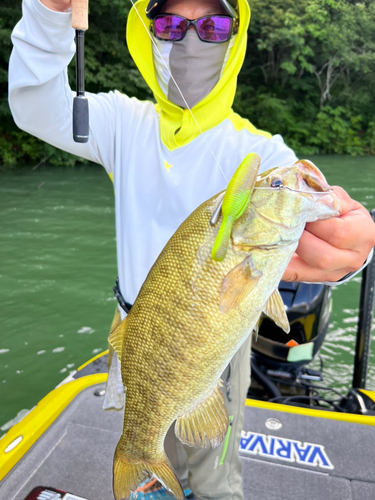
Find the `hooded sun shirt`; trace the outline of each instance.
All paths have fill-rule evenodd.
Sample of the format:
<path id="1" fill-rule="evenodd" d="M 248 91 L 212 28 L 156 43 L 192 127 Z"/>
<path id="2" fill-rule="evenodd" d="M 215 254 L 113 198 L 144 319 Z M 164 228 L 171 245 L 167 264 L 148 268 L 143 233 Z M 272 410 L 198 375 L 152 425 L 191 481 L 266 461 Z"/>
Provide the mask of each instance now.
<path id="1" fill-rule="evenodd" d="M 146 17 L 145 10 L 148 1 L 139 0 L 130 11 L 127 27 L 127 41 L 130 52 L 142 75 L 154 94 L 157 104 L 156 108 L 160 115 L 160 123 L 161 139 L 168 149 L 172 150 L 189 143 L 204 131 L 208 130 L 222 122 L 225 118 L 230 118 L 238 129 L 248 125 L 253 132 L 257 130 L 247 120 L 243 121 L 239 116 L 234 114 L 232 106 L 236 90 L 238 74 L 242 66 L 246 50 L 247 38 L 247 30 L 250 20 L 250 9 L 246 0 L 240 0 L 238 5 L 240 22 L 238 34 L 231 39 L 229 52 L 227 49 L 224 59 L 224 63 L 220 71 L 220 78 L 209 93 L 201 100 L 193 106 L 193 116 L 180 106 L 175 104 L 169 99 L 166 90 L 166 83 L 169 91 L 169 78 L 160 67 L 160 73 L 155 69 L 153 44 L 149 35 L 145 29 L 145 25 L 149 30 L 150 20 Z M 167 59 L 169 64 L 168 48 L 162 48 L 161 44 L 166 43 L 160 41 L 156 46 L 162 49 L 163 58 Z M 201 65 L 197 68 L 189 64 L 192 75 L 198 76 Z M 266 132 L 256 131 L 265 137 L 271 138 L 271 135 Z M 202 42 L 197 50 L 204 50 L 203 45 L 215 45 Z M 156 69 L 163 63 L 159 60 L 156 64 Z M 196 30 L 188 30 L 192 33 Z M 195 123 L 199 123 L 199 129 Z"/>
<path id="2" fill-rule="evenodd" d="M 182 45 L 163 43 L 164 54 L 173 73 L 177 71 L 176 76 L 185 96 L 192 106 L 192 113 L 184 108 L 163 69 L 154 55 L 149 31 L 150 21 L 144 13 L 149 0 L 139 0 L 130 12 L 127 25 L 127 39 L 130 52 L 140 71 L 153 93 L 156 102 L 136 100 L 118 92 L 92 94 L 87 92 L 90 114 L 90 138 L 87 144 L 76 144 L 72 138 L 72 103 L 75 93 L 70 89 L 66 69 L 75 53 L 74 31 L 71 27 L 71 14 L 49 10 L 38 0 L 23 0 L 23 19 L 16 26 L 12 36 L 14 47 L 10 62 L 10 105 L 17 124 L 26 131 L 62 149 L 103 165 L 114 182 L 116 214 L 116 238 L 120 287 L 126 301 L 132 305 L 151 267 L 166 243 L 182 222 L 203 202 L 224 189 L 236 169 L 248 153 L 255 152 L 261 156 L 261 171 L 274 167 L 290 165 L 296 161 L 295 155 L 283 142 L 282 138 L 258 130 L 248 121 L 235 114 L 232 109 L 237 79 L 245 54 L 250 11 L 246 0 L 239 0 L 239 32 L 229 43 L 215 49 L 214 61 L 209 60 L 209 44 L 194 42 L 186 51 L 186 69 L 177 63 Z M 197 60 L 194 54 L 197 46 L 202 53 Z M 191 30 L 187 40 L 193 39 L 196 30 Z M 202 89 L 194 89 L 194 82 L 200 82 Z M 204 59 L 210 69 L 204 67 Z"/>

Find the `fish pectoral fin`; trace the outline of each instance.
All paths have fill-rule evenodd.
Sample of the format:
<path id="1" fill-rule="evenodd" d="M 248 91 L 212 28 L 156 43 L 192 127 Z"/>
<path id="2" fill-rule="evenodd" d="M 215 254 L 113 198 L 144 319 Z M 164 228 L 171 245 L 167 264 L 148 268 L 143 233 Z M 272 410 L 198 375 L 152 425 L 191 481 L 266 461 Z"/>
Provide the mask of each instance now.
<path id="1" fill-rule="evenodd" d="M 221 444 L 225 437 L 228 427 L 228 414 L 225 405 L 222 393 L 218 385 L 211 396 L 191 411 L 179 417 L 176 422 L 175 428 L 175 432 L 180 441 L 190 446 L 206 448 L 208 443 L 211 448 L 215 448 Z"/>
<path id="2" fill-rule="evenodd" d="M 164 453 L 153 461 L 143 462 L 141 458 L 131 460 L 127 457 L 118 445 L 115 453 L 113 471 L 113 489 L 116 500 L 129 499 L 132 492 L 134 492 L 141 482 L 148 478 L 155 476 L 172 495 L 178 500 L 185 500 L 183 489 L 167 457 Z"/>
<path id="3" fill-rule="evenodd" d="M 269 298 L 266 304 L 263 312 L 276 323 L 276 325 L 283 329 L 286 333 L 290 333 L 290 327 L 288 319 L 285 311 L 285 307 L 282 298 L 278 289 L 275 290 Z"/>
<path id="4" fill-rule="evenodd" d="M 258 283 L 262 273 L 254 267 L 251 257 L 247 257 L 242 263 L 238 264 L 235 268 L 230 271 L 223 281 L 220 296 L 220 308 L 221 312 L 225 313 L 239 306 L 244 299 L 252 292 Z"/>
<path id="5" fill-rule="evenodd" d="M 110 334 L 108 338 L 108 342 L 113 348 L 115 350 L 120 361 L 121 363 L 122 353 L 123 344 L 127 323 L 127 317 L 125 317 L 118 327 L 113 330 Z"/>

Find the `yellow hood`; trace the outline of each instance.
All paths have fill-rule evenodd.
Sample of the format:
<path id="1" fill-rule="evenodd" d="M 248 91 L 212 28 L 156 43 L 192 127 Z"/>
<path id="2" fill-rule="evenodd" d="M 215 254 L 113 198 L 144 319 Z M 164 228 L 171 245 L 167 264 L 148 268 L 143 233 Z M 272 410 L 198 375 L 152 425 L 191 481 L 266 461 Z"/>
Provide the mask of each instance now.
<path id="1" fill-rule="evenodd" d="M 130 53 L 142 75 L 154 94 L 157 103 L 156 108 L 160 115 L 161 140 L 166 147 L 171 150 L 184 146 L 198 136 L 200 132 L 194 120 L 195 118 L 203 132 L 214 127 L 233 114 L 232 107 L 235 94 L 238 74 L 242 66 L 245 55 L 247 42 L 247 31 L 250 20 L 250 10 L 247 0 L 239 0 L 239 16 L 240 22 L 239 31 L 224 69 L 222 76 L 219 81 L 210 93 L 192 109 L 194 115 L 194 119 L 188 110 L 184 110 L 167 99 L 157 82 L 153 60 L 152 42 L 145 28 L 149 31 L 150 21 L 146 16 L 145 11 L 149 0 L 139 0 L 131 10 L 129 15 L 127 27 L 127 41 Z"/>

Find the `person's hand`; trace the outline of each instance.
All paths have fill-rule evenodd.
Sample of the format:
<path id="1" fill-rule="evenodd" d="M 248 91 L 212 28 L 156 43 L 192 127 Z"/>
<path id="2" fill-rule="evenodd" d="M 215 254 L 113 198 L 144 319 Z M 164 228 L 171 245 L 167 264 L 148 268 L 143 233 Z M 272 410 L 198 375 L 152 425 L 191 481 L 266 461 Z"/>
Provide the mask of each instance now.
<path id="1" fill-rule="evenodd" d="M 64 12 L 71 7 L 71 0 L 40 0 L 43 5 L 44 5 L 48 8 L 55 11 Z"/>
<path id="2" fill-rule="evenodd" d="M 334 190 L 341 203 L 341 215 L 327 220 L 322 220 L 307 224 L 296 251 L 283 276 L 283 281 L 334 282 L 339 280 L 349 273 L 356 271 L 361 268 L 375 243 L 375 225 L 368 211 L 359 203 L 352 199 L 342 188 L 335 186 Z"/>

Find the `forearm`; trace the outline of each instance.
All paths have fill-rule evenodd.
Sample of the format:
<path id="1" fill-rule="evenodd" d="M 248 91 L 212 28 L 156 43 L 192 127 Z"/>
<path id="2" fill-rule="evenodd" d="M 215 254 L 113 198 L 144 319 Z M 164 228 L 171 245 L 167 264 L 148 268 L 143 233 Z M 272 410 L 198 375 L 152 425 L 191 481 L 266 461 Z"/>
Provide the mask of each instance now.
<path id="1" fill-rule="evenodd" d="M 13 31 L 12 38 L 14 46 L 9 65 L 9 102 L 15 121 L 20 128 L 41 139 L 59 148 L 74 154 L 104 165 L 108 172 L 112 170 L 113 159 L 111 155 L 114 132 L 115 99 L 113 94 L 87 95 L 89 99 L 90 117 L 90 140 L 87 144 L 74 143 L 72 135 L 72 114 L 73 94 L 68 83 L 67 67 L 75 53 L 74 31 L 71 27 L 71 16 L 69 12 L 58 12 L 50 10 L 38 0 L 23 0 L 23 17 Z"/>
<path id="2" fill-rule="evenodd" d="M 13 31 L 12 40 L 14 46 L 9 65 L 9 102 L 15 121 L 20 128 L 60 148 L 85 157 L 89 156 L 87 146 L 75 145 L 71 137 L 71 121 L 72 95 L 67 76 L 67 67 L 74 55 L 74 31 L 70 25 L 70 13 L 53 12 L 36 0 L 24 0 L 23 5 L 23 17 Z"/>

